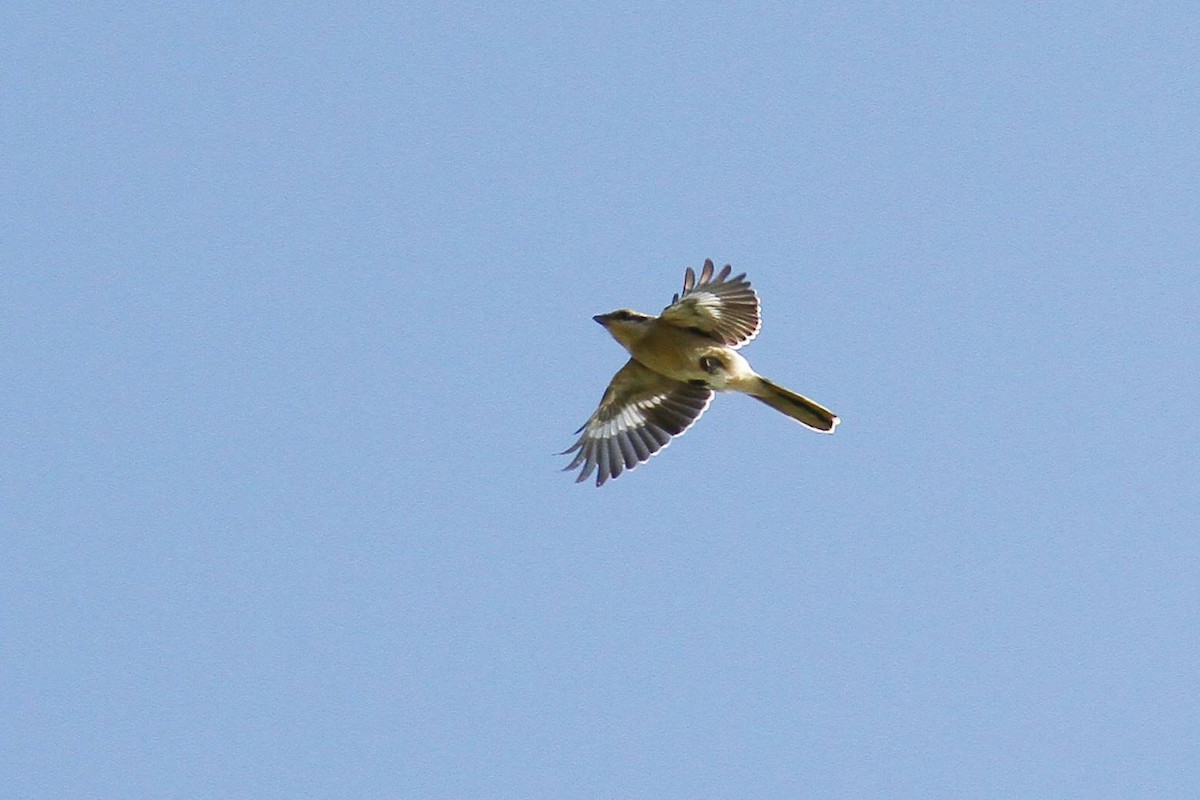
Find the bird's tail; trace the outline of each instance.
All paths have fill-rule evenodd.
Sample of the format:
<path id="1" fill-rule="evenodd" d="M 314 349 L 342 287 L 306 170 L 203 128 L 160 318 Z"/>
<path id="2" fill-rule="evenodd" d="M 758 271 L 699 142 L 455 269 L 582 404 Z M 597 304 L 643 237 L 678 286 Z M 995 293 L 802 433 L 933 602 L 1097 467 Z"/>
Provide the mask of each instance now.
<path id="1" fill-rule="evenodd" d="M 834 413 L 813 401 L 782 387 L 760 376 L 758 380 L 747 392 L 751 396 L 810 428 L 819 432 L 832 433 L 839 422 L 839 418 Z"/>

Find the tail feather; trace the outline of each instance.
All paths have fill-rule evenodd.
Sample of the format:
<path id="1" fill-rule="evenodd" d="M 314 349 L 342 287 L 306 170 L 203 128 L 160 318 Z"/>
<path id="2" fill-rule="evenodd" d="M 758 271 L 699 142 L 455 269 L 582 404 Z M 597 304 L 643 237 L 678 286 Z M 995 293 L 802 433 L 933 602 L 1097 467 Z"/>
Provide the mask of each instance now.
<path id="1" fill-rule="evenodd" d="M 748 392 L 751 396 L 810 428 L 820 432 L 833 433 L 840 420 L 834 413 L 813 401 L 760 377 L 758 383 Z"/>

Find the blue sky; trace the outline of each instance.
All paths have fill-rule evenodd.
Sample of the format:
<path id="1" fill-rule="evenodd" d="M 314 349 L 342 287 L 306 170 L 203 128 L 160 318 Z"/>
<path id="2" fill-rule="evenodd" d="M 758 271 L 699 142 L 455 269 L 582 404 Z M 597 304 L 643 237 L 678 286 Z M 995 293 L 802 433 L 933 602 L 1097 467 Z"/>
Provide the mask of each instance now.
<path id="1" fill-rule="evenodd" d="M 718 5 L 413 4 L 9 6 L 4 13 L 2 213 L 0 463 L 1 782 L 23 798 L 1191 797 L 1200 783 L 1200 519 L 1199 243 L 1200 11 L 1189 3 Z M 589 317 L 624 305 L 655 313 L 705 257 L 747 272 L 763 299 L 764 332 L 744 352 L 759 371 L 835 409 L 844 421 L 834 437 L 814 435 L 745 397 L 719 396 L 699 424 L 656 459 L 601 489 L 573 484 L 561 456 L 625 355 Z"/>

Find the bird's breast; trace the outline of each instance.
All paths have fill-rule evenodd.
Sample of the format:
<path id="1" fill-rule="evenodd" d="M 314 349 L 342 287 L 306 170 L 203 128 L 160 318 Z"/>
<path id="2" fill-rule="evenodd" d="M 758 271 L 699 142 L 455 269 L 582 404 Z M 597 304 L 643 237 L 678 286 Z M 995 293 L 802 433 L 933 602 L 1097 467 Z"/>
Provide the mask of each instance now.
<path id="1" fill-rule="evenodd" d="M 716 389 L 722 389 L 730 379 L 749 367 L 744 358 L 730 348 L 714 343 L 708 338 L 684 329 L 671 326 L 656 326 L 648 334 L 629 348 L 631 355 L 645 366 L 667 377 L 682 381 L 701 381 Z"/>

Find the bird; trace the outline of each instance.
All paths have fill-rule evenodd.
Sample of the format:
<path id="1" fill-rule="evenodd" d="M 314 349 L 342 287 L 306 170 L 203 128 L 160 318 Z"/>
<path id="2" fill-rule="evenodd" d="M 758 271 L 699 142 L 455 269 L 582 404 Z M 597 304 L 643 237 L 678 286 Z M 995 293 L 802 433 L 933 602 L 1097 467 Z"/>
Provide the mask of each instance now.
<path id="1" fill-rule="evenodd" d="M 628 309 L 621 309 L 592 317 L 631 355 L 628 361 L 612 378 L 594 414 L 574 433 L 581 434 L 576 442 L 560 455 L 576 454 L 563 471 L 581 470 L 575 483 L 586 481 L 594 471 L 598 487 L 645 462 L 689 429 L 707 409 L 715 392 L 739 392 L 751 396 L 812 430 L 832 434 L 841 420 L 832 411 L 757 374 L 738 350 L 756 337 L 761 329 L 760 299 L 743 273 L 730 277 L 733 268 L 727 264 L 717 273 L 712 259 L 705 260 L 698 277 L 691 267 L 686 268 L 682 290 L 657 317 Z"/>

